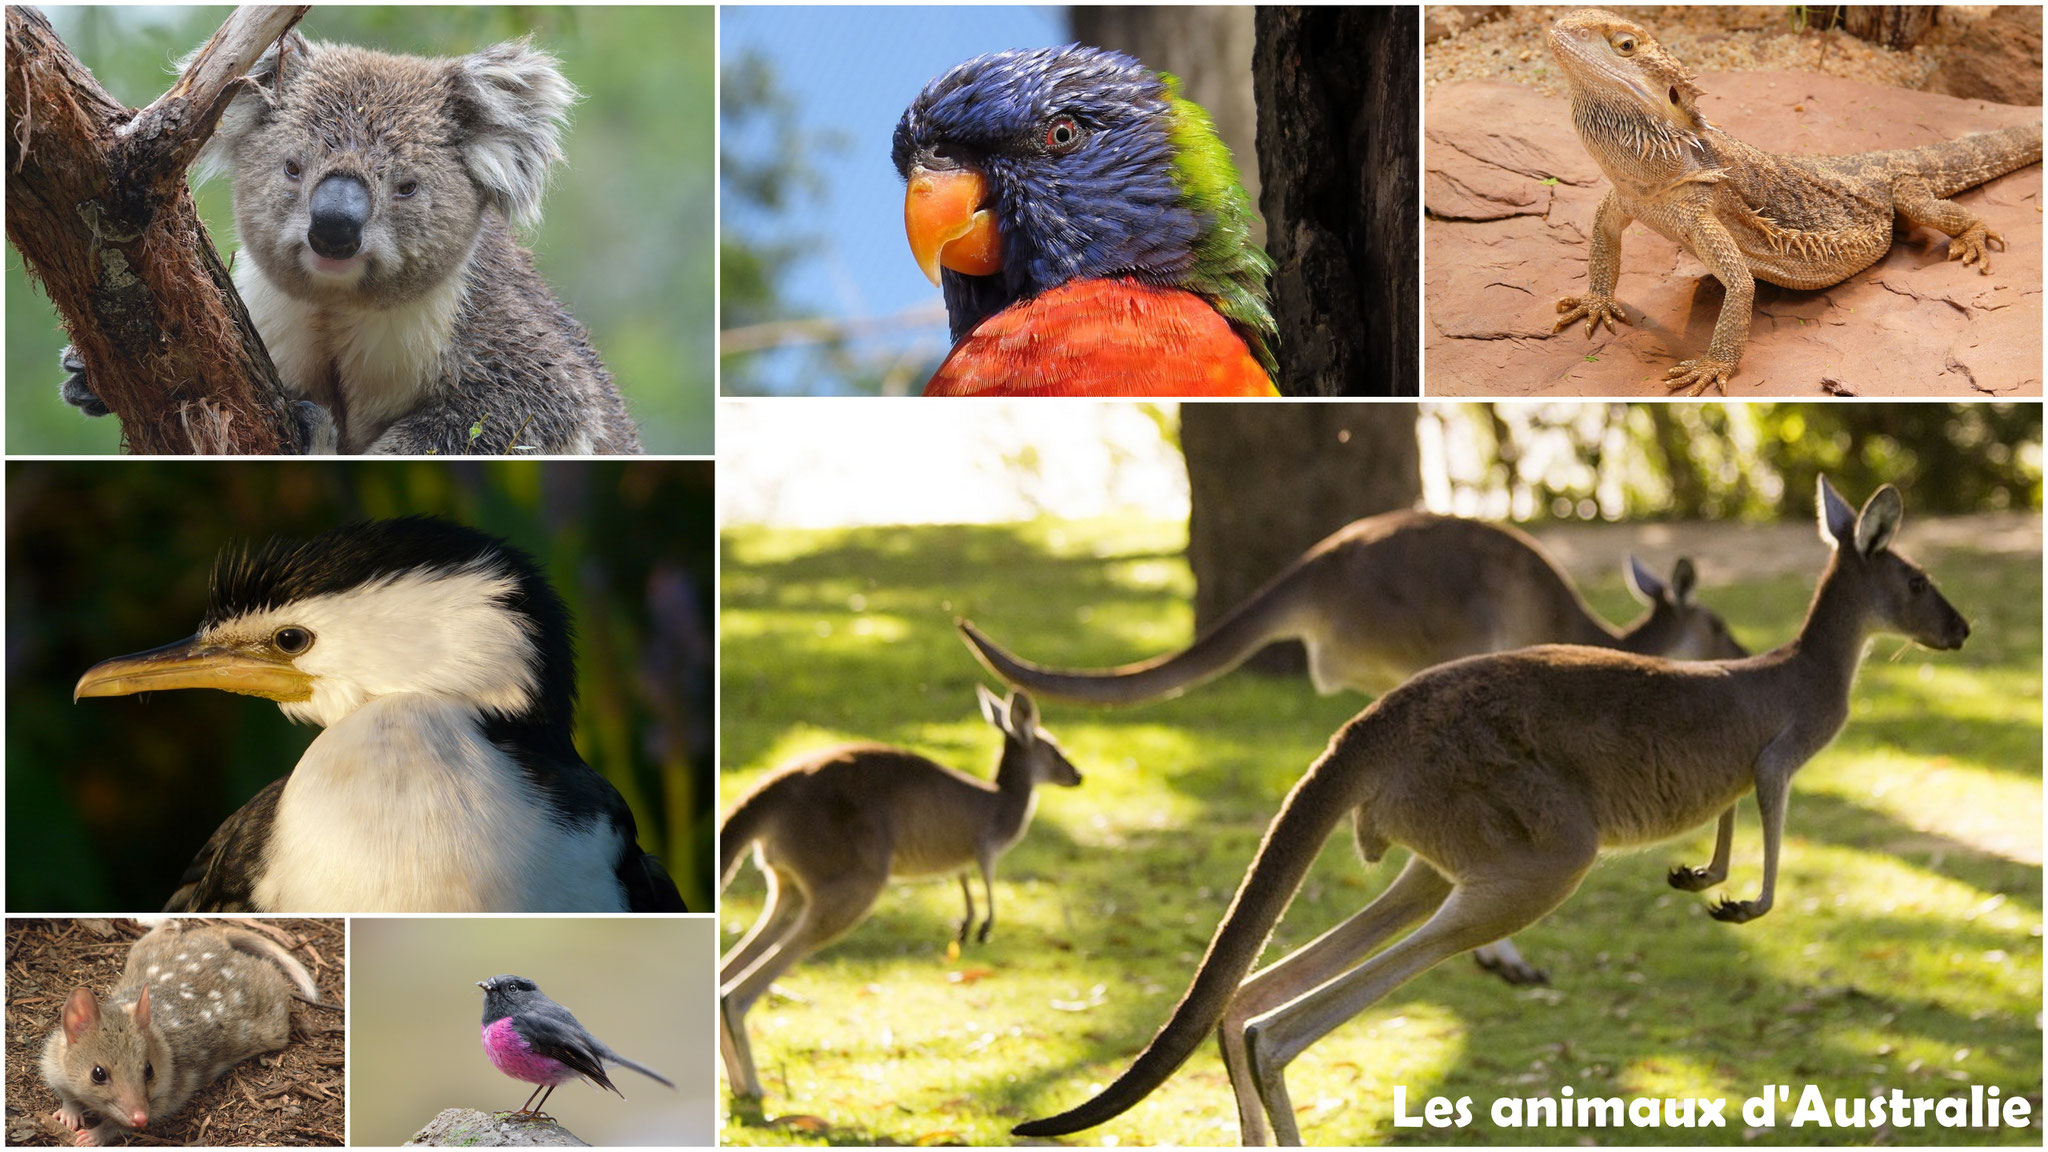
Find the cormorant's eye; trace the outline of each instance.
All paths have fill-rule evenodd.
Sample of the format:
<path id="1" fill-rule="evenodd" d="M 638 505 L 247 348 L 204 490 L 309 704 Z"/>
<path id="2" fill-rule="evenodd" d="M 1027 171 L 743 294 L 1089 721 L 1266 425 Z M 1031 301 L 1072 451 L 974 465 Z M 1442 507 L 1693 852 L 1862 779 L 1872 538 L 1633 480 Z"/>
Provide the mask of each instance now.
<path id="1" fill-rule="evenodd" d="M 284 166 L 285 173 L 288 179 L 295 182 L 301 179 L 303 174 L 301 166 L 294 160 L 286 159 Z"/>
<path id="2" fill-rule="evenodd" d="M 99 1085 L 104 1085 L 108 1079 L 108 1075 L 103 1066 L 95 1065 L 91 1070 L 90 1076 L 93 1083 Z"/>
<path id="3" fill-rule="evenodd" d="M 310 631 L 296 626 L 289 626 L 278 629 L 273 635 L 272 643 L 280 652 L 294 656 L 302 653 L 310 647 L 314 638 Z"/>
<path id="4" fill-rule="evenodd" d="M 1055 155 L 1065 155 L 1076 149 L 1083 140 L 1082 128 L 1070 117 L 1058 117 L 1048 124 L 1043 142 L 1045 149 Z"/>

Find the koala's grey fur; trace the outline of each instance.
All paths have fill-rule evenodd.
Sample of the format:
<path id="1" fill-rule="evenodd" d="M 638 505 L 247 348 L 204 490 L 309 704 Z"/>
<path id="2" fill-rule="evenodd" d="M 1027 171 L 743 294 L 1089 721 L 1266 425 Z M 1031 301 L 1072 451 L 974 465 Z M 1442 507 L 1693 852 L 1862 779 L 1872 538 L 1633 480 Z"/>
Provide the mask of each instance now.
<path id="1" fill-rule="evenodd" d="M 576 93 L 551 57 L 518 40 L 453 59 L 413 57 L 308 41 L 294 32 L 264 54 L 249 76 L 254 85 L 231 103 L 201 158 L 202 167 L 232 173 L 236 225 L 242 247 L 234 278 L 286 387 L 324 409 L 332 428 L 320 428 L 315 449 L 355 453 L 502 453 L 516 445 L 551 454 L 640 452 L 637 430 L 585 332 L 553 294 L 509 229 L 536 223 L 550 169 L 561 160 L 560 132 Z M 309 243 L 310 204 L 323 179 L 352 176 L 368 187 L 360 223 L 360 248 L 348 260 L 325 259 Z"/>

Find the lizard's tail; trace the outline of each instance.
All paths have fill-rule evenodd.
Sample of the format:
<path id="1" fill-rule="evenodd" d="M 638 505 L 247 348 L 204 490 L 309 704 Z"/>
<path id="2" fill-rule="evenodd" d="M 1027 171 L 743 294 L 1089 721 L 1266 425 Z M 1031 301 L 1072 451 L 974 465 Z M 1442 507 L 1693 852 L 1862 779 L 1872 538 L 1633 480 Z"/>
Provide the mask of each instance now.
<path id="1" fill-rule="evenodd" d="M 2040 122 L 1965 136 L 1957 139 L 1894 153 L 1909 167 L 1925 175 L 1936 198 L 1947 198 L 1997 177 L 2043 160 L 2043 131 Z"/>

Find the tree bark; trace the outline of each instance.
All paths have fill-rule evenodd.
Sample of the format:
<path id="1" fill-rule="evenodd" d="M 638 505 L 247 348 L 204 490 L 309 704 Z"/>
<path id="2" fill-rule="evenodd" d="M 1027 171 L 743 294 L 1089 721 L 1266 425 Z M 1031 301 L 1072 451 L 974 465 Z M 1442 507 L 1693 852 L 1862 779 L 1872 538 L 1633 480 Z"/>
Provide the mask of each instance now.
<path id="1" fill-rule="evenodd" d="M 1422 495 L 1415 406 L 1407 404 L 1184 403 L 1180 406 L 1182 446 L 1190 484 L 1189 561 L 1197 584 L 1194 604 L 1197 633 L 1207 629 L 1317 541 L 1357 518 L 1416 505 Z M 1300 673 L 1306 664 L 1299 644 L 1274 645 L 1246 666 L 1277 673 Z"/>
<path id="2" fill-rule="evenodd" d="M 1292 395 L 1418 395 L 1419 373 L 1419 95 L 1418 9 L 1413 6 L 1260 7 L 1256 9 L 1257 39 L 1253 70 L 1259 113 L 1258 148 L 1270 253 L 1278 264 L 1273 284 L 1279 332 L 1280 389 Z"/>
<path id="3" fill-rule="evenodd" d="M 1182 94 L 1207 111 L 1237 164 L 1244 187 L 1254 204 L 1260 203 L 1261 187 L 1256 139 L 1258 121 L 1251 78 L 1254 36 L 1253 10 L 1250 6 L 1076 5 L 1068 8 L 1070 30 L 1079 43 L 1129 53 L 1153 70 L 1173 74 L 1182 81 Z M 1264 246 L 1267 237 L 1263 220 L 1254 223 L 1253 242 Z"/>
<path id="4" fill-rule="evenodd" d="M 9 6 L 6 12 L 6 232 L 55 304 L 95 392 L 122 421 L 125 447 L 135 453 L 303 453 L 292 405 L 194 208 L 184 175 L 257 58 L 307 11 L 306 7 L 236 9 L 167 93 L 141 111 L 126 110 L 103 89 L 33 7 Z"/>

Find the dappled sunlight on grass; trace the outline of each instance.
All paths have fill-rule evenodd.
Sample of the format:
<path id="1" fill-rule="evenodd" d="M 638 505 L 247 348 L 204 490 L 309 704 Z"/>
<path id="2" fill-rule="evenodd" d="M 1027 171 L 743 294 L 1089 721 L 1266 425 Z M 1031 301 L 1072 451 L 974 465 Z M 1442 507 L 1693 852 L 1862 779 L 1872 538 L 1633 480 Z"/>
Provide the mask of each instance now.
<path id="1" fill-rule="evenodd" d="M 1713 900 L 1756 895 L 1762 856 L 1754 800 L 1741 802 L 1730 879 L 1709 894 L 1670 889 L 1666 869 L 1707 862 L 1713 828 L 1603 861 L 1560 909 L 1515 937 L 1552 986 L 1511 989 L 1461 956 L 1436 966 L 1306 1051 L 1286 1074 L 1306 1139 L 1318 1144 L 1813 1143 L 1812 1130 L 1744 1131 L 1735 1109 L 1766 1083 L 1808 1084 L 1847 1099 L 1890 1085 L 1936 1097 L 1983 1083 L 2038 1096 L 2041 1082 L 2041 680 L 2039 557 L 1955 553 L 1934 557 L 1928 567 L 1977 628 L 1962 651 L 1934 653 L 1879 640 L 1860 674 L 1846 731 L 1795 778 L 1775 909 L 1756 924 L 1722 924 L 1707 914 Z M 1317 696 L 1303 678 L 1236 673 L 1171 701 L 1114 710 L 1041 702 L 1045 723 L 1085 777 L 1080 788 L 1043 790 L 1032 828 L 996 867 L 997 925 L 989 944 L 949 950 L 963 909 L 952 878 L 890 885 L 865 924 L 789 973 L 749 1017 L 772 1117 L 802 1118 L 772 1126 L 728 1116 L 726 1143 L 1009 1143 L 1012 1124 L 1070 1106 L 1123 1070 L 1179 999 L 1284 794 L 1367 699 Z M 1009 649 L 1040 663 L 1090 668 L 1157 656 L 1192 638 L 1182 524 L 1102 521 L 787 532 L 745 527 L 727 535 L 722 786 L 726 800 L 793 754 L 846 738 L 899 743 L 975 776 L 991 776 L 999 740 L 975 710 L 973 684 L 991 682 L 954 633 L 953 617 L 968 616 Z M 1235 1106 L 1212 1041 L 1142 1104 L 1077 1143 L 1215 1145 L 1236 1142 Z M 1567 1085 L 1580 1096 L 1729 1097 L 1729 1129 L 1499 1129 L 1485 1111 L 1496 1097 L 1554 1097 Z M 1397 874 L 1405 854 L 1364 866 L 1341 824 L 1329 839 L 1264 955 L 1268 962 L 1359 910 Z M 1793 636 L 1826 556 L 1816 543 L 1809 575 L 1720 582 L 1700 592 L 1757 651 Z M 1393 1127 L 1394 1087 L 1415 1115 L 1430 1096 L 1474 1098 L 1471 1128 Z M 729 945 L 759 911 L 762 886 L 750 865 L 726 895 L 720 922 Z M 2039 1143 L 2039 1128 L 2012 1132 L 1913 1130 L 1892 1140 Z M 1618 622 L 1639 612 L 1615 574 L 1587 590 L 1597 610 Z M 1828 1140 L 1874 1142 L 1867 1129 L 1828 1132 Z"/>

